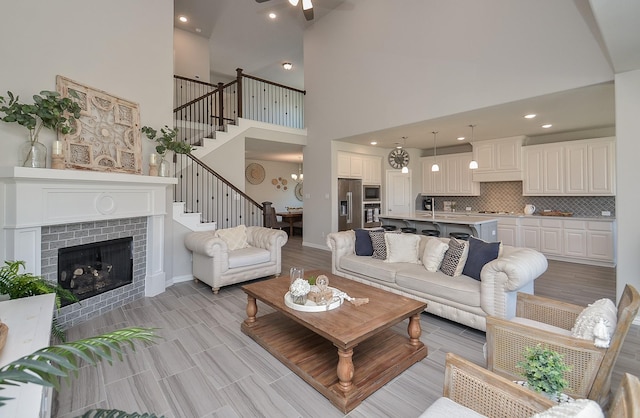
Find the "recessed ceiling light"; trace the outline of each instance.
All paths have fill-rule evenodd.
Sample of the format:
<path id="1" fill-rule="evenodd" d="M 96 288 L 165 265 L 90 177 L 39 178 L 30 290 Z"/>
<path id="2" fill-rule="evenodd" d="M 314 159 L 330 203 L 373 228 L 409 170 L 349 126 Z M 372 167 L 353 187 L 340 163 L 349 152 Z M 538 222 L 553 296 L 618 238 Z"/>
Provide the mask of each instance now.
<path id="1" fill-rule="evenodd" d="M 544 124 L 546 125 L 542 125 L 541 127 L 547 129 L 552 127 L 552 124 Z"/>
<path id="2" fill-rule="evenodd" d="M 527 119 L 532 119 L 536 117 L 538 115 L 534 114 L 528 114 L 523 117 Z"/>
<path id="3" fill-rule="evenodd" d="M 377 145 L 377 142 L 376 141 L 372 141 L 371 140 L 370 145 Z"/>
<path id="4" fill-rule="evenodd" d="M 188 20 L 186 16 L 179 16 L 179 20 L 184 23 L 186 23 Z"/>
<path id="5" fill-rule="evenodd" d="M 268 14 L 269 18 L 274 19 L 278 16 L 273 12 L 271 12 Z"/>
<path id="6" fill-rule="evenodd" d="M 464 140 L 466 138 L 462 136 L 460 137 L 458 137 L 457 140 L 460 141 Z"/>
<path id="7" fill-rule="evenodd" d="M 288 62 L 286 62 L 282 64 L 283 68 L 286 70 L 291 70 L 292 68 L 292 64 Z"/>

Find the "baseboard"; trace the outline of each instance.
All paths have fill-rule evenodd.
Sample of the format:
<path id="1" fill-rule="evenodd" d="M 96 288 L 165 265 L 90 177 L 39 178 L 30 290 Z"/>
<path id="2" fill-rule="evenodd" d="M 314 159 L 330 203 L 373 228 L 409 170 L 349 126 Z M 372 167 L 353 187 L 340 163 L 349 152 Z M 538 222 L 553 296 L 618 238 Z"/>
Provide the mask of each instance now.
<path id="1" fill-rule="evenodd" d="M 172 284 L 176 284 L 178 283 L 190 281 L 194 280 L 194 279 L 193 275 L 184 275 L 180 276 L 176 276 L 172 278 Z"/>
<path id="2" fill-rule="evenodd" d="M 302 246 L 305 246 L 322 250 L 329 251 L 330 251 L 329 247 L 326 245 L 321 245 L 304 241 L 302 242 Z"/>
<path id="3" fill-rule="evenodd" d="M 637 325 L 640 326 L 640 314 L 637 316 L 636 316 L 632 323 L 633 325 Z"/>

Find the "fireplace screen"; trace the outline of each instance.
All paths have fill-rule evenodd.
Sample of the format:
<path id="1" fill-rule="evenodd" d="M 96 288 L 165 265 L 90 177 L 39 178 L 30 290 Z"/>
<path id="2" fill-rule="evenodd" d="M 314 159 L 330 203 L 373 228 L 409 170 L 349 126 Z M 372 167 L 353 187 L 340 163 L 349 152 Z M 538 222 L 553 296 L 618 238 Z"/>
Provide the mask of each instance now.
<path id="1" fill-rule="evenodd" d="M 76 295 L 79 300 L 83 300 L 133 282 L 133 274 L 132 237 L 118 239 L 58 249 L 58 283 Z M 63 307 L 70 302 L 63 302 Z"/>

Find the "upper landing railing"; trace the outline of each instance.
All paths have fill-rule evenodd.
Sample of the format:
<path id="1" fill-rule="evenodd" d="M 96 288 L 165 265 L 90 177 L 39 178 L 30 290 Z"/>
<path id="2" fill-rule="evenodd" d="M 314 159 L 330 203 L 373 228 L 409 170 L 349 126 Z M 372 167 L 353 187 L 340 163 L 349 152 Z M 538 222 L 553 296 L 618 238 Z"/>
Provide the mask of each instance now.
<path id="1" fill-rule="evenodd" d="M 174 115 L 180 132 L 186 142 L 198 146 L 204 137 L 213 137 L 215 131 L 224 131 L 228 123 L 235 124 L 239 117 L 294 128 L 304 128 L 304 91 L 245 74 L 238 68 L 236 80 L 226 83 L 212 84 L 179 76 L 174 76 Z"/>

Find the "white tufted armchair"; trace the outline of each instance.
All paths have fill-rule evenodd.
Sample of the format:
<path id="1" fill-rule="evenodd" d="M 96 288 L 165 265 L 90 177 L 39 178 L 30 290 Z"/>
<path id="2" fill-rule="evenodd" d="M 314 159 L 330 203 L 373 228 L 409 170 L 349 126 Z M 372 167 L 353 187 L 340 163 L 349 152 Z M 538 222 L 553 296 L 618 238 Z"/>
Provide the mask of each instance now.
<path id="1" fill-rule="evenodd" d="M 287 234 L 283 231 L 257 226 L 250 226 L 246 228 L 247 247 L 229 251 L 227 244 L 223 239 L 214 236 L 214 232 L 210 231 L 188 233 L 185 239 L 185 245 L 193 254 L 193 274 L 194 278 L 210 285 L 216 295 L 221 287 L 237 283 L 281 273 L 281 248 L 288 240 Z"/>

